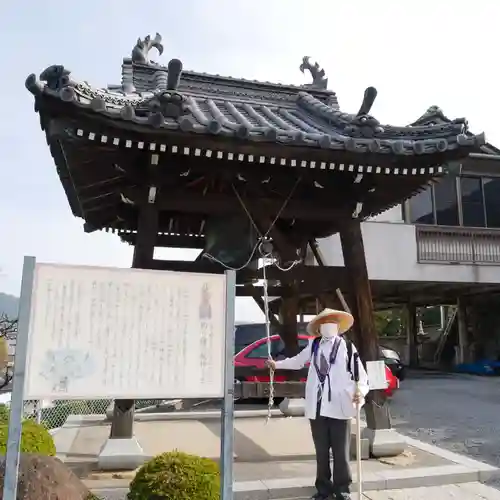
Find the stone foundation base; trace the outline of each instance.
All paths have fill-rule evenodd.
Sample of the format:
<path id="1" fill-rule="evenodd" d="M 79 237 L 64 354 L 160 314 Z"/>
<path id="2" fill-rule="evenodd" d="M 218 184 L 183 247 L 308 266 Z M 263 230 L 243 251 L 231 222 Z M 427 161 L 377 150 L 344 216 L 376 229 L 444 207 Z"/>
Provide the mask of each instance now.
<path id="1" fill-rule="evenodd" d="M 376 458 L 387 457 L 392 457 L 402 454 L 406 447 L 406 443 L 403 437 L 392 429 L 379 429 L 375 430 L 366 428 L 362 432 L 362 437 L 368 439 L 370 446 L 370 452 L 372 456 Z"/>
<path id="2" fill-rule="evenodd" d="M 303 417 L 305 414 L 305 399 L 301 398 L 286 398 L 280 403 L 279 407 L 280 411 L 286 416 L 296 416 Z"/>
<path id="3" fill-rule="evenodd" d="M 145 460 L 145 454 L 137 439 L 135 437 L 128 439 L 112 439 L 108 438 L 101 450 L 98 457 L 98 466 L 99 470 L 134 470 L 143 464 Z"/>

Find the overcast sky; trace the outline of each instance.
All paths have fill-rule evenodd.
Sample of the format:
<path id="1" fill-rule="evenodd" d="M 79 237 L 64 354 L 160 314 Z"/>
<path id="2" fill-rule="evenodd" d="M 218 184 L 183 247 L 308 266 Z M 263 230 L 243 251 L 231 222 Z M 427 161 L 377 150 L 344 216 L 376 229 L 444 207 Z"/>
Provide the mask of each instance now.
<path id="1" fill-rule="evenodd" d="M 492 0 L 376 0 L 193 0 L 173 1 L 87 0 L 83 2 L 64 2 L 52 0 L 15 2 L 5 0 L 0 3 L 1 88 L 0 97 L 0 142 L 2 194 L 0 201 L 0 233 L 2 240 L 0 256 L 0 291 L 18 295 L 23 255 L 34 255 L 41 261 L 102 265 L 131 266 L 132 250 L 113 235 L 83 233 L 82 221 L 72 216 L 33 108 L 33 98 L 24 87 L 25 78 L 32 72 L 38 74 L 50 64 L 63 64 L 72 71 L 73 77 L 97 86 L 120 82 L 122 58 L 129 56 L 137 38 L 159 31 L 163 38 L 165 51 L 161 60 L 165 64 L 173 57 L 181 58 L 186 69 L 275 82 L 301 84 L 310 80 L 298 70 L 303 55 L 310 55 L 326 69 L 330 89 L 336 91 L 342 108 L 349 112 L 357 112 L 366 86 L 373 85 L 380 91 L 371 112 L 382 122 L 398 125 L 410 123 L 424 113 L 429 106 L 438 104 L 449 117 L 467 117 L 474 132 L 486 131 L 488 142 L 500 146 L 498 76 L 500 2 Z M 259 309 L 250 301 L 240 301 L 237 314 L 239 320 L 259 319 Z M 170 251 L 159 255 L 165 258 L 189 258 L 185 251 Z"/>

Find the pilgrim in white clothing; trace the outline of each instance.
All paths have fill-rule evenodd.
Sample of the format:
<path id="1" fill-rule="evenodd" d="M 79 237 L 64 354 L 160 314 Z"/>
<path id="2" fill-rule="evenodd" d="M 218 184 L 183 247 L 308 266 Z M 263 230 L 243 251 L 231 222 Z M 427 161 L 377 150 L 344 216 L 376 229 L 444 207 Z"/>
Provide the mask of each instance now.
<path id="1" fill-rule="evenodd" d="M 350 419 L 356 415 L 356 403 L 358 398 L 360 404 L 364 405 L 364 398 L 369 391 L 368 378 L 363 365 L 359 360 L 355 346 L 341 336 L 352 327 L 354 320 L 350 313 L 326 308 L 308 324 L 307 330 L 310 335 L 316 337 L 303 350 L 293 357 L 278 361 L 269 360 L 268 364 L 276 369 L 300 370 L 309 362 L 305 394 L 305 416 L 310 420 L 311 430 L 316 452 L 317 466 L 316 488 L 317 492 L 313 498 L 320 500 L 334 499 L 343 500 L 350 499 L 349 487 L 352 481 L 349 463 L 350 453 Z M 356 397 L 356 384 L 353 375 L 356 371 L 356 362 L 359 375 L 360 397 Z M 330 464 L 330 450 L 333 457 L 333 478 Z"/>

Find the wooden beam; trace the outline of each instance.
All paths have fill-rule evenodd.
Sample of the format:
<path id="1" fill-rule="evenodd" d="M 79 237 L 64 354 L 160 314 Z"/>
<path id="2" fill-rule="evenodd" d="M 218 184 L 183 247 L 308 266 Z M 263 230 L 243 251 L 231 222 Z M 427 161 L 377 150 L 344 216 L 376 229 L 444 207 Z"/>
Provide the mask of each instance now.
<path id="1" fill-rule="evenodd" d="M 195 249 L 203 249 L 205 245 L 205 239 L 203 236 L 195 235 L 168 234 L 162 233 L 157 235 L 156 247 L 184 248 Z M 135 244 L 137 237 L 136 232 L 128 231 L 118 231 L 119 237 L 125 242 L 131 244 Z"/>
<path id="2" fill-rule="evenodd" d="M 190 214 L 221 215 L 233 212 L 245 212 L 239 200 L 234 196 L 219 194 L 209 194 L 203 195 L 194 193 L 185 192 L 178 194 L 169 194 L 158 201 L 158 210 Z M 290 200 L 281 213 L 281 218 L 305 220 L 320 222 L 331 222 L 345 214 L 343 210 L 335 207 L 334 201 L 330 207 L 319 204 L 313 201 L 302 201 Z M 272 217 L 276 216 L 282 207 L 284 200 L 269 199 L 242 200 L 251 214 L 257 210 L 261 213 L 265 213 Z M 138 206 L 141 202 L 137 189 L 124 189 L 122 194 Z"/>
<path id="3" fill-rule="evenodd" d="M 295 288 L 296 293 L 300 296 L 307 294 L 310 295 L 318 295 L 318 285 L 311 281 L 303 283 L 296 283 Z M 290 298 L 294 294 L 289 285 L 284 286 L 268 286 L 268 293 L 270 297 Z M 238 286 L 236 290 L 237 296 L 246 297 L 252 297 L 254 292 L 250 291 L 247 287 Z M 251 287 L 257 290 L 258 295 L 263 295 L 263 287 L 259 285 Z M 240 284 L 246 284 L 242 278 Z M 249 275 L 244 275 L 246 279 Z M 330 307 L 332 304 L 330 301 Z M 339 305 L 341 307 L 340 302 Z"/>
<path id="4" fill-rule="evenodd" d="M 151 269 L 165 271 L 177 271 L 175 272 L 218 274 L 223 274 L 225 270 L 224 267 L 216 263 L 203 259 L 192 261 L 162 260 L 164 259 L 153 259 L 151 263 Z M 251 269 L 243 269 L 237 272 L 237 284 L 242 285 L 246 285 L 259 279 L 256 271 Z M 241 290 L 242 287 L 238 287 L 236 291 Z M 259 290 L 257 286 L 257 294 Z"/>
<path id="5" fill-rule="evenodd" d="M 299 353 L 298 341 L 297 319 L 298 311 L 298 298 L 300 293 L 293 285 L 288 297 L 282 296 L 279 316 L 281 325 L 280 335 L 285 345 L 285 356 L 290 357 Z"/>
<path id="6" fill-rule="evenodd" d="M 158 210 L 156 204 L 156 191 L 153 187 L 155 178 L 155 163 L 151 160 L 146 169 L 148 173 L 150 184 L 144 186 L 141 195 L 141 206 L 139 214 L 137 238 L 135 243 L 132 266 L 133 268 L 150 269 L 154 258 L 154 252 L 157 234 L 158 234 Z M 115 400 L 113 418 L 110 433 L 110 439 L 131 439 L 133 436 L 134 412 L 135 404 L 134 400 L 128 399 Z"/>
<path id="7" fill-rule="evenodd" d="M 408 347 L 409 357 L 409 363 L 412 368 L 416 368 L 419 364 L 418 347 L 418 336 L 417 313 L 417 309 L 414 303 L 408 303 L 405 309 L 406 315 L 406 330 Z"/>
<path id="8" fill-rule="evenodd" d="M 215 274 L 223 274 L 224 270 L 223 266 L 207 260 L 197 261 L 183 261 L 173 260 L 153 259 L 151 266 L 152 269 L 166 271 L 189 272 Z"/>
<path id="9" fill-rule="evenodd" d="M 266 276 L 268 280 L 273 281 L 285 282 L 295 280 L 300 282 L 309 281 L 319 284 L 319 288 L 326 287 L 333 291 L 335 286 L 342 288 L 347 282 L 348 276 L 345 268 L 338 266 L 328 266 L 323 268 L 319 266 L 312 266 L 298 265 L 287 271 L 283 271 L 275 266 L 267 266 L 266 271 Z M 263 277 L 262 268 L 260 268 L 257 275 L 261 278 Z"/>
<path id="10" fill-rule="evenodd" d="M 342 250 L 345 264 L 350 277 L 351 306 L 355 320 L 354 328 L 357 346 L 360 352 L 361 358 L 364 362 L 379 360 L 379 351 L 378 334 L 375 327 L 374 309 L 372 301 L 371 291 L 367 268 L 360 220 L 352 219 L 346 222 L 340 234 Z M 389 410 L 383 391 L 370 391 L 368 395 L 365 410 L 368 428 L 373 430 L 378 429 L 391 429 Z"/>

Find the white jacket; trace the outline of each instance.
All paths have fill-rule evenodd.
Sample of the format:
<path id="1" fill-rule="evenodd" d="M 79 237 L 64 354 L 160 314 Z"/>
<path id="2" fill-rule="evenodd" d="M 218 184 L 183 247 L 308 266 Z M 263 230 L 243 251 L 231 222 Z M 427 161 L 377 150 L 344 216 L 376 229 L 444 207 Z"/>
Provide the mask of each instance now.
<path id="1" fill-rule="evenodd" d="M 329 398 L 328 379 L 325 380 L 321 401 L 320 416 L 343 420 L 351 419 L 356 413 L 356 407 L 353 401 L 356 387 L 351 375 L 347 370 L 347 346 L 345 341 L 342 337 L 335 363 L 331 365 L 329 373 L 331 386 L 331 402 Z M 312 357 L 312 339 L 308 345 L 294 357 L 284 359 L 276 362 L 276 369 L 300 370 L 310 361 L 306 384 L 305 395 L 305 417 L 311 419 L 316 419 L 317 399 L 319 381 Z M 369 386 L 367 374 L 361 361 L 359 361 L 359 385 L 363 398 L 360 405 L 364 405 L 364 398 L 369 391 Z M 318 348 L 318 362 L 322 352 L 329 361 L 331 351 L 335 337 L 331 339 L 322 339 Z M 354 355 L 357 351 L 353 344 L 351 365 L 354 363 Z"/>

